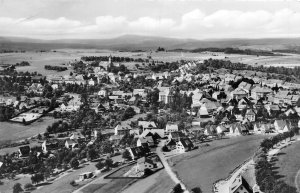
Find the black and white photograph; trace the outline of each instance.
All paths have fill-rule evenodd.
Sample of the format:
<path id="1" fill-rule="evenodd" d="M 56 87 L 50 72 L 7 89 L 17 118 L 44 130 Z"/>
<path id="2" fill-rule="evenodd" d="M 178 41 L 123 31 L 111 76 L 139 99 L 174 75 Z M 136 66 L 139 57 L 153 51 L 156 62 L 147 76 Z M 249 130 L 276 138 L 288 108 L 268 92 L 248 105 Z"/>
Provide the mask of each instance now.
<path id="1" fill-rule="evenodd" d="M 0 0 L 0 193 L 300 193 L 300 0 Z"/>

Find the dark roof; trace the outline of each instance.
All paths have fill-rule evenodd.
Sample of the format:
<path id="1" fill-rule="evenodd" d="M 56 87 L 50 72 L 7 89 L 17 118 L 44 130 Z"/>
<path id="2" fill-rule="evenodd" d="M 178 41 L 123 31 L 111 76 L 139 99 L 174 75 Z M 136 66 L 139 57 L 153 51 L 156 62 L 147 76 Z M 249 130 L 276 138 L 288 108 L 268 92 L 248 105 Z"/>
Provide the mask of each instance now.
<path id="1" fill-rule="evenodd" d="M 179 140 L 185 148 L 193 147 L 194 146 L 190 139 L 188 138 L 180 138 Z"/>
<path id="2" fill-rule="evenodd" d="M 30 152 L 30 146 L 21 146 L 23 147 L 19 147 L 19 149 L 20 153 L 24 156 L 28 155 Z"/>

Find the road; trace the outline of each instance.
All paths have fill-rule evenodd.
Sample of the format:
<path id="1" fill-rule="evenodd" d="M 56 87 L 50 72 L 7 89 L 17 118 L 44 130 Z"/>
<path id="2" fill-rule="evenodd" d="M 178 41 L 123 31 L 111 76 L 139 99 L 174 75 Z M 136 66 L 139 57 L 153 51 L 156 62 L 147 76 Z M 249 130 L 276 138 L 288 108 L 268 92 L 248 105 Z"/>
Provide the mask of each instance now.
<path id="1" fill-rule="evenodd" d="M 156 147 L 156 152 L 159 157 L 161 161 L 164 166 L 165 170 L 171 178 L 175 183 L 176 184 L 180 184 L 182 189 L 184 190 L 184 193 L 189 193 L 189 192 L 185 185 L 179 180 L 177 176 L 173 171 L 169 165 L 166 159 L 161 150 L 162 147 L 164 143 L 164 140 L 162 140 L 158 145 L 157 149 Z"/>

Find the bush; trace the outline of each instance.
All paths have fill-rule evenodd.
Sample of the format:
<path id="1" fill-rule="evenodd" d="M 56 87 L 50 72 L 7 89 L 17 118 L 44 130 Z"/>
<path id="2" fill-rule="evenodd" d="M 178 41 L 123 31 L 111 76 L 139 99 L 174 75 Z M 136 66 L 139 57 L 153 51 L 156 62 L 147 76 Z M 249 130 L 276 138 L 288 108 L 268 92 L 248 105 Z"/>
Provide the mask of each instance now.
<path id="1" fill-rule="evenodd" d="M 95 165 L 98 170 L 102 169 L 105 165 L 102 161 L 100 161 Z"/>
<path id="2" fill-rule="evenodd" d="M 130 152 L 126 149 L 122 154 L 122 158 L 124 158 L 126 160 L 131 160 L 132 159 L 131 156 Z"/>
<path id="3" fill-rule="evenodd" d="M 29 190 L 33 189 L 34 186 L 30 183 L 26 183 L 28 184 L 25 184 L 24 188 L 26 189 L 24 190 Z"/>
<path id="4" fill-rule="evenodd" d="M 173 189 L 173 192 L 176 193 L 182 193 L 183 191 L 181 186 L 178 182 L 178 185 L 177 183 Z"/>
<path id="5" fill-rule="evenodd" d="M 75 186 L 76 184 L 76 183 L 73 179 L 70 183 L 70 185 Z"/>
<path id="6" fill-rule="evenodd" d="M 20 183 L 16 183 L 13 187 L 13 193 L 19 193 L 23 191 L 23 190 Z"/>
<path id="7" fill-rule="evenodd" d="M 167 146 L 165 144 L 162 148 L 163 153 L 164 152 L 168 152 L 169 150 Z"/>
<path id="8" fill-rule="evenodd" d="M 147 168 L 144 169 L 144 175 L 146 176 L 148 176 L 154 173 L 153 172 L 151 169 Z"/>
<path id="9" fill-rule="evenodd" d="M 77 158 L 74 158 L 70 161 L 70 165 L 71 167 L 76 169 L 77 167 L 78 169 L 79 163 L 79 162 Z"/>

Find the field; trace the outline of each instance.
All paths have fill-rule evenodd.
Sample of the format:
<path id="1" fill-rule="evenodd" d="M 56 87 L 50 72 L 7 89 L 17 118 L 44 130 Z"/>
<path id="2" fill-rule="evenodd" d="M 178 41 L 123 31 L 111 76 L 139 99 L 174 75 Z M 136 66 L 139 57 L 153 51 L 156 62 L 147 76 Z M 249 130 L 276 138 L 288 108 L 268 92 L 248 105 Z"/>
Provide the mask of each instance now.
<path id="1" fill-rule="evenodd" d="M 276 170 L 278 173 L 278 177 L 289 185 L 296 188 L 295 183 L 296 182 L 299 187 L 300 183 L 300 178 L 299 174 L 295 182 L 295 178 L 300 169 L 300 161 L 299 163 L 300 157 L 300 141 L 298 141 L 293 144 L 281 150 L 278 156 L 278 161 L 276 161 L 276 163 L 275 167 L 277 168 Z"/>
<path id="2" fill-rule="evenodd" d="M 0 64 L 14 64 L 18 62 L 24 61 L 28 61 L 30 64 L 30 66 L 17 67 L 17 71 L 24 71 L 35 72 L 35 71 L 44 75 L 56 74 L 57 75 L 65 75 L 70 73 L 70 70 L 59 72 L 51 70 L 45 70 L 44 67 L 46 65 L 54 65 L 67 67 L 66 66 L 61 64 L 68 64 L 69 62 L 73 62 L 76 60 L 80 59 L 80 56 L 76 54 L 64 52 L 41 52 L 43 53 L 37 52 L 27 52 L 25 53 L 4 53 L 6 54 L 1 53 L 0 56 Z"/>
<path id="3" fill-rule="evenodd" d="M 226 178 L 230 173 L 233 170 L 244 161 L 253 155 L 261 141 L 261 140 L 269 136 L 255 135 L 250 136 L 246 136 L 234 137 L 228 139 L 217 140 L 210 143 L 210 146 L 206 147 L 201 147 L 193 151 L 180 155 L 174 157 L 169 160 L 170 164 L 179 177 L 187 187 L 190 190 L 194 188 L 200 188 L 203 192 L 207 193 L 212 192 L 213 183 L 220 179 Z"/>
<path id="4" fill-rule="evenodd" d="M 71 70 L 70 67 L 67 71 L 59 72 L 44 69 L 44 65 L 50 65 L 67 66 L 61 64 L 68 64 L 73 61 L 78 60 L 83 56 L 110 56 L 108 55 L 124 57 L 141 58 L 146 58 L 151 54 L 148 52 L 122 52 L 105 50 L 83 49 L 60 49 L 55 52 L 37 52 L 15 53 L 0 53 L 0 64 L 14 64 L 18 62 L 24 61 L 28 61 L 31 65 L 22 67 L 17 67 L 17 71 L 27 71 L 32 72 L 36 71 L 44 75 L 65 75 L 69 74 Z M 155 60 L 168 62 L 182 60 L 203 60 L 211 58 L 216 59 L 225 59 L 225 57 L 233 62 L 239 62 L 253 65 L 280 66 L 287 66 L 285 67 L 298 66 L 300 63 L 300 55 L 296 54 L 289 54 L 285 56 L 259 56 L 259 57 L 252 55 L 225 54 L 223 53 L 192 53 L 170 52 L 152 52 L 151 57 Z M 128 65 L 133 65 L 136 63 L 128 63 Z"/>
<path id="5" fill-rule="evenodd" d="M 159 192 L 163 193 L 168 192 L 175 186 L 175 184 L 171 179 L 167 173 L 164 169 L 162 169 L 154 174 L 138 181 L 138 182 L 132 184 L 122 191 L 122 193 L 132 193 L 137 191 L 137 190 L 141 193 L 154 193 Z"/>
<path id="6" fill-rule="evenodd" d="M 43 117 L 29 125 L 25 125 L 17 123 L 1 122 L 0 125 L 0 143 L 6 141 L 10 141 L 19 140 L 31 137 L 45 131 L 48 125 L 50 125 L 57 120 L 54 119 L 50 117 Z"/>

